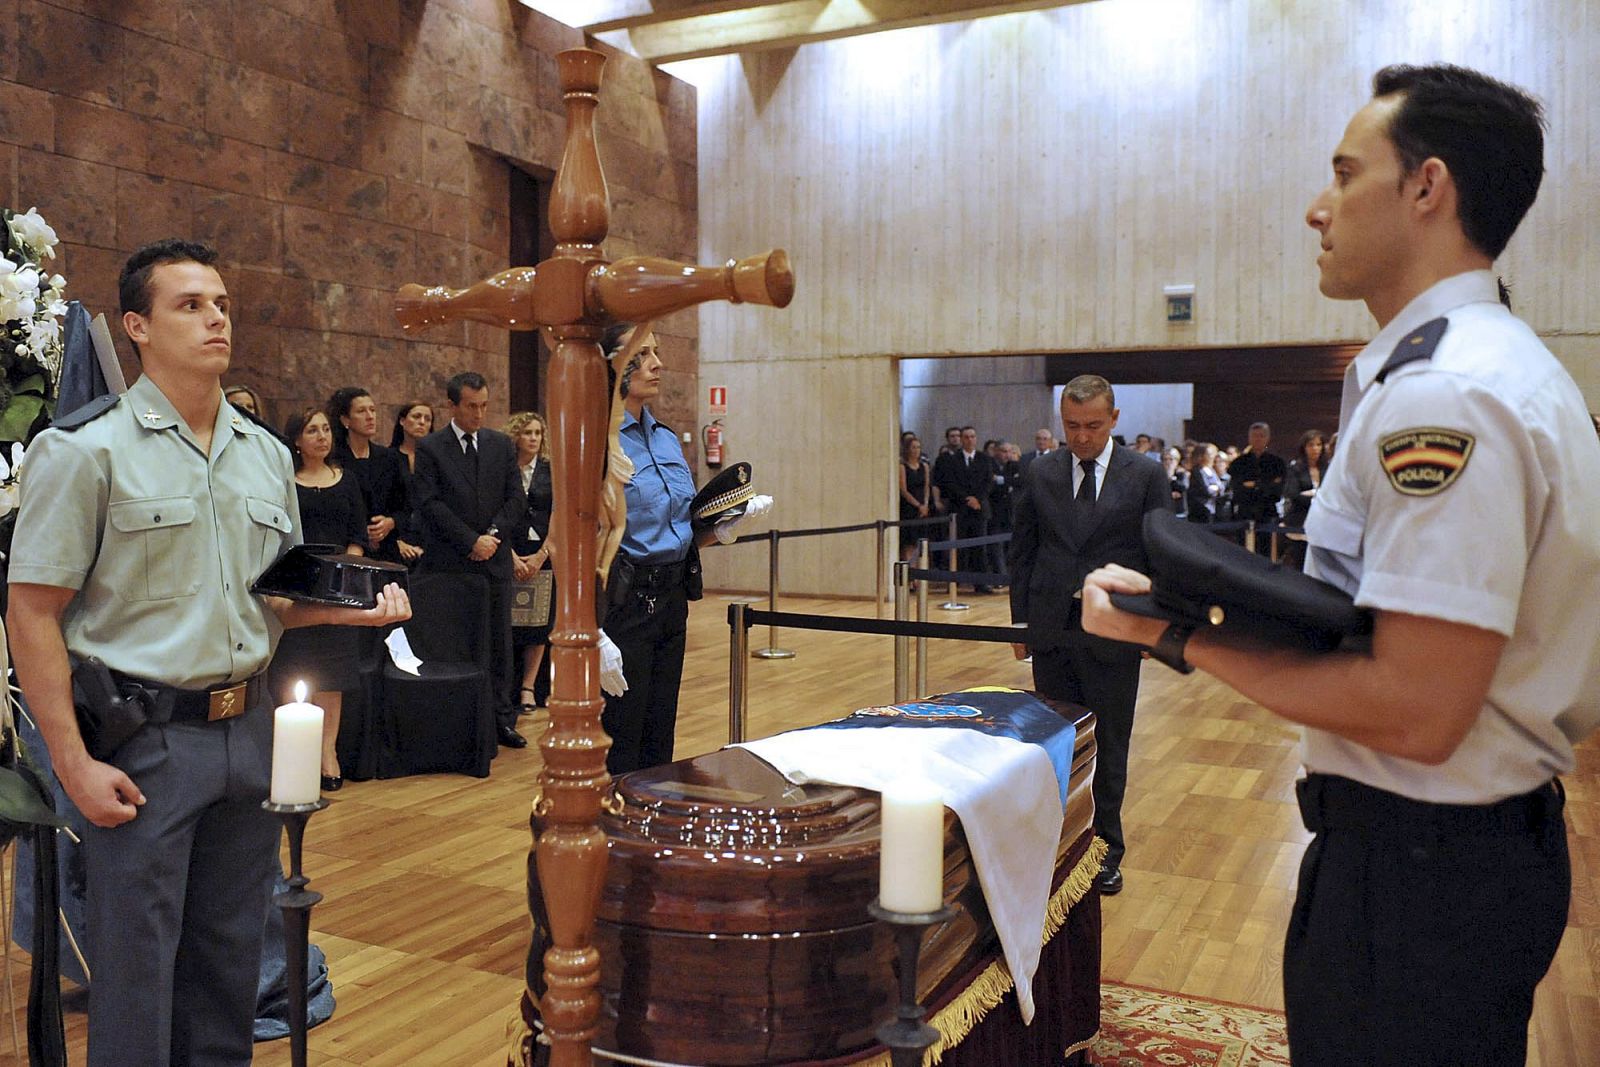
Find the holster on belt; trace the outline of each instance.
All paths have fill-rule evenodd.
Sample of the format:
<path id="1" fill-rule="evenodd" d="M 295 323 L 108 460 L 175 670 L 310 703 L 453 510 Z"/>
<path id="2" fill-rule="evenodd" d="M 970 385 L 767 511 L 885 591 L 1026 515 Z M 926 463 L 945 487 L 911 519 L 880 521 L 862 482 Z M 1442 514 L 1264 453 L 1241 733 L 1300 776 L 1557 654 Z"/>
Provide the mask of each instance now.
<path id="1" fill-rule="evenodd" d="M 78 726 L 88 752 L 96 760 L 107 760 L 150 719 L 149 697 L 143 689 L 131 686 L 126 692 L 118 684 L 107 665 L 96 657 L 70 656 L 73 700 Z"/>

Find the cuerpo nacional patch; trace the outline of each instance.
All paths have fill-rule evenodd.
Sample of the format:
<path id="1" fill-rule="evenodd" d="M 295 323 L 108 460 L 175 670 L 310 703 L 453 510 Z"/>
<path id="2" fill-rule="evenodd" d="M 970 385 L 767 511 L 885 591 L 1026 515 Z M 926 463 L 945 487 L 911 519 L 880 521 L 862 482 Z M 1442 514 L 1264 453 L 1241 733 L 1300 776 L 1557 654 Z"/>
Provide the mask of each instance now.
<path id="1" fill-rule="evenodd" d="M 1434 495 L 1449 487 L 1465 468 L 1475 445 L 1475 436 L 1460 431 L 1435 427 L 1421 427 L 1389 434 L 1379 442 L 1380 462 L 1392 486 L 1402 494 L 1417 496 Z"/>

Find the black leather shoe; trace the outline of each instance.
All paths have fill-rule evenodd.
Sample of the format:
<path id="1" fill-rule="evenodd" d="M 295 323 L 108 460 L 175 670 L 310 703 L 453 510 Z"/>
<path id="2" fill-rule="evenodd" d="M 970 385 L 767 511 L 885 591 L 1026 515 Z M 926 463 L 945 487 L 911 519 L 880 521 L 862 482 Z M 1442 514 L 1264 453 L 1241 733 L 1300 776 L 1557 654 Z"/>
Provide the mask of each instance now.
<path id="1" fill-rule="evenodd" d="M 510 748 L 517 749 L 527 748 L 528 741 L 511 726 L 502 725 L 497 727 L 497 733 L 499 745 Z"/>
<path id="2" fill-rule="evenodd" d="M 1122 892 L 1124 880 L 1119 867 L 1102 867 L 1096 878 L 1096 884 L 1102 896 L 1111 896 Z"/>
<path id="3" fill-rule="evenodd" d="M 322 792 L 334 792 L 340 790 L 343 784 L 343 780 L 342 776 L 336 776 L 320 775 L 320 787 Z"/>
<path id="4" fill-rule="evenodd" d="M 992 587 L 985 585 L 975 585 L 973 591 L 975 595 L 991 595 L 994 591 Z"/>

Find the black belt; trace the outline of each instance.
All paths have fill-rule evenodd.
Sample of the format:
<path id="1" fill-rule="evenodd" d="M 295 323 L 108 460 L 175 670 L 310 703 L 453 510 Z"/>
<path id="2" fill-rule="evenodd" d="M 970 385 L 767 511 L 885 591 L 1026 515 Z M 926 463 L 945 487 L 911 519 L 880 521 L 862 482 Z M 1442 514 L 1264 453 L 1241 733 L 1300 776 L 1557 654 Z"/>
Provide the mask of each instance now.
<path id="1" fill-rule="evenodd" d="M 1528 793 L 1485 805 L 1431 803 L 1415 800 L 1339 776 L 1313 773 L 1295 785 L 1299 805 L 1306 828 L 1315 834 L 1330 830 L 1356 830 L 1392 836 L 1515 834 L 1536 831 L 1550 819 L 1559 817 L 1564 805 L 1564 791 L 1556 778 Z"/>
<path id="2" fill-rule="evenodd" d="M 662 590 L 680 587 L 685 584 L 688 572 L 688 559 L 675 562 L 655 565 L 648 565 L 633 563 L 631 590 L 636 593 L 654 590 Z"/>
<path id="3" fill-rule="evenodd" d="M 113 671 L 113 679 L 126 696 L 129 689 L 141 690 L 146 694 L 150 722 L 215 721 L 238 717 L 261 701 L 265 693 L 266 671 L 261 672 L 245 680 L 202 689 L 187 689 L 169 686 Z"/>

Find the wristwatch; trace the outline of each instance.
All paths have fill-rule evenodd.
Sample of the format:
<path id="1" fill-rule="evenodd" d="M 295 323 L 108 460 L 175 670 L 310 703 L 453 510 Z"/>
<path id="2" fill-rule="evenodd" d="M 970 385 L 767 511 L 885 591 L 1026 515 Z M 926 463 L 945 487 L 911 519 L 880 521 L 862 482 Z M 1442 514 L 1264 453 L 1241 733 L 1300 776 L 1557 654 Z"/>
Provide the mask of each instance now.
<path id="1" fill-rule="evenodd" d="M 1150 649 L 1150 657 L 1183 674 L 1193 673 L 1195 667 L 1184 659 L 1184 653 L 1187 642 L 1195 631 L 1195 626 L 1172 622 L 1164 631 L 1156 643 Z"/>

